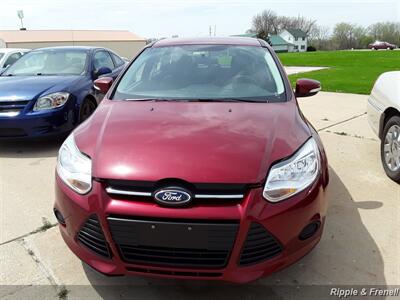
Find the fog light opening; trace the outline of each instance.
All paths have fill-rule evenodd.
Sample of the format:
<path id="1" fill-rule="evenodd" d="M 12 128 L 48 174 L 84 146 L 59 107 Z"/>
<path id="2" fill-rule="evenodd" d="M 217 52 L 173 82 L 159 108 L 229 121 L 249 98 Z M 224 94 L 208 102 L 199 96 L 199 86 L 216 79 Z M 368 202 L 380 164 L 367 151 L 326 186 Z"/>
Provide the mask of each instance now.
<path id="1" fill-rule="evenodd" d="M 54 208 L 54 213 L 56 218 L 59 223 L 60 224 L 64 226 L 66 225 L 65 220 L 63 216 L 59 210 L 55 209 Z"/>
<path id="2" fill-rule="evenodd" d="M 304 228 L 301 232 L 299 236 L 300 241 L 301 240 L 305 240 L 313 236 L 318 230 L 321 225 L 321 222 L 319 221 L 313 221 Z"/>

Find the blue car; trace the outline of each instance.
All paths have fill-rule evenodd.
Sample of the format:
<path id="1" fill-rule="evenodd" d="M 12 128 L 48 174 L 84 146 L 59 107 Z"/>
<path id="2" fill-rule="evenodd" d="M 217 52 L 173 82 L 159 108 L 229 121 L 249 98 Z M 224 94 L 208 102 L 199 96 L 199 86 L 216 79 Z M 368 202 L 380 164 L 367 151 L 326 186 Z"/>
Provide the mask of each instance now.
<path id="1" fill-rule="evenodd" d="M 116 78 L 127 63 L 119 56 L 108 49 L 91 47 L 53 47 L 34 50 L 24 56 L 4 71 L 0 77 L 0 139 L 9 138 L 20 138 L 29 137 L 36 138 L 62 135 L 67 133 L 90 116 L 105 95 L 93 88 L 93 81 L 102 76 Z"/>

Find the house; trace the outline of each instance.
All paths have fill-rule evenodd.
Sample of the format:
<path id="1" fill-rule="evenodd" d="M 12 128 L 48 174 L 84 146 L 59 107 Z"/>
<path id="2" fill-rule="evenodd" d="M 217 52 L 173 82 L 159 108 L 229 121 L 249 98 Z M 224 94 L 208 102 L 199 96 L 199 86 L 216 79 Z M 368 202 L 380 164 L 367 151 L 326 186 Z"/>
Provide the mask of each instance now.
<path id="1" fill-rule="evenodd" d="M 108 48 L 122 56 L 129 58 L 129 59 L 135 56 L 146 44 L 146 40 L 143 38 L 129 31 L 121 30 L 0 30 L 0 48 L 26 48 L 31 49 L 58 46 L 95 46 Z"/>
<path id="2" fill-rule="evenodd" d="M 293 51 L 296 52 L 303 52 L 307 51 L 307 33 L 299 29 L 287 29 L 282 31 L 279 35 L 281 37 L 286 41 L 293 44 Z"/>
<path id="3" fill-rule="evenodd" d="M 269 38 L 269 42 L 275 52 L 293 52 L 294 48 L 294 44 L 288 42 L 278 35 L 270 35 Z"/>

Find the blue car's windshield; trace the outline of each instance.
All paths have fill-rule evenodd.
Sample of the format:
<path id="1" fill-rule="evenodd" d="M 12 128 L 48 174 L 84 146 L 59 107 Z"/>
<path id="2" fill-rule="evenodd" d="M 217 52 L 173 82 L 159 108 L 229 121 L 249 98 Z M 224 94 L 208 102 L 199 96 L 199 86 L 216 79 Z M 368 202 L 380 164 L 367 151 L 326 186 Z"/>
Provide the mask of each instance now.
<path id="1" fill-rule="evenodd" d="M 182 46 L 155 47 L 145 50 L 133 63 L 121 79 L 112 98 L 122 100 L 142 100 L 151 99 L 197 101 L 195 100 L 216 101 L 230 100 L 267 101 L 286 101 L 284 83 L 279 70 L 270 52 L 266 48 L 247 46 L 213 45 L 184 45 Z"/>
<path id="2" fill-rule="evenodd" d="M 22 57 L 12 65 L 2 74 L 3 76 L 32 75 L 79 75 L 85 72 L 85 68 L 88 55 L 86 50 L 47 49 L 31 51 Z"/>

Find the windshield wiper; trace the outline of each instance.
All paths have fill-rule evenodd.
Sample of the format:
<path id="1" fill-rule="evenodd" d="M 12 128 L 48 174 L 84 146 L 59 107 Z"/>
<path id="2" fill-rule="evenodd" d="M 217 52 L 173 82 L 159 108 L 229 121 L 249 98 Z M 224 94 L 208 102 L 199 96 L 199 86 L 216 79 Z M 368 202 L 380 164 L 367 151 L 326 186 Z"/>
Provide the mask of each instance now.
<path id="1" fill-rule="evenodd" d="M 123 100 L 132 101 L 151 101 L 155 102 L 160 101 L 172 101 L 177 102 L 181 101 L 186 102 L 240 102 L 259 103 L 266 103 L 269 101 L 267 100 L 256 100 L 244 98 L 223 98 L 219 99 L 205 98 L 140 98 L 136 99 L 132 98 L 130 99 L 125 99 Z"/>

